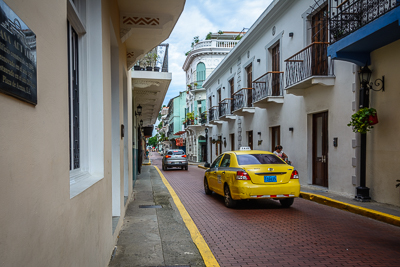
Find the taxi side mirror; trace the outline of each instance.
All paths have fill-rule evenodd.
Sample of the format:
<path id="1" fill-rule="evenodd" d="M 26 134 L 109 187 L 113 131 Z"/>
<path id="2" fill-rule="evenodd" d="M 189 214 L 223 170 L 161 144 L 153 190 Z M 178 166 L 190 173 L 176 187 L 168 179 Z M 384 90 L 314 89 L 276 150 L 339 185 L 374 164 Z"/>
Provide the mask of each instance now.
<path id="1" fill-rule="evenodd" d="M 210 163 L 206 163 L 205 162 L 204 167 L 209 168 L 210 168 Z"/>

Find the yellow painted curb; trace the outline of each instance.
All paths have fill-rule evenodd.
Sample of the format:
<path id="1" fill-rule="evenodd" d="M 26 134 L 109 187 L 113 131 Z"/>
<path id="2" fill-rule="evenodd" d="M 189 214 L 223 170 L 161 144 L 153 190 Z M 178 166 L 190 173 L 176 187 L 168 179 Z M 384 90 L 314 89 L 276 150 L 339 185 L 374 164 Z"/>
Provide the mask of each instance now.
<path id="1" fill-rule="evenodd" d="M 377 220 L 391 224 L 396 226 L 400 226 L 400 217 L 396 216 L 365 208 L 350 204 L 342 202 L 323 196 L 315 194 L 303 192 L 300 192 L 300 197 L 309 200 L 322 204 L 343 210 L 371 218 Z"/>
<path id="2" fill-rule="evenodd" d="M 204 165 L 198 165 L 198 168 L 206 169 L 207 170 L 209 168 L 202 166 Z"/>
<path id="3" fill-rule="evenodd" d="M 141 164 L 144 165 L 151 165 L 151 160 L 148 161 L 148 162 Z"/>
<path id="4" fill-rule="evenodd" d="M 160 175 L 161 179 L 169 191 L 182 217 L 184 222 L 190 233 L 193 241 L 197 246 L 206 266 L 214 267 L 218 267 L 220 266 L 211 251 L 204 239 L 198 230 L 195 224 L 177 195 L 169 183 L 166 179 L 161 172 L 158 167 L 154 166 Z"/>

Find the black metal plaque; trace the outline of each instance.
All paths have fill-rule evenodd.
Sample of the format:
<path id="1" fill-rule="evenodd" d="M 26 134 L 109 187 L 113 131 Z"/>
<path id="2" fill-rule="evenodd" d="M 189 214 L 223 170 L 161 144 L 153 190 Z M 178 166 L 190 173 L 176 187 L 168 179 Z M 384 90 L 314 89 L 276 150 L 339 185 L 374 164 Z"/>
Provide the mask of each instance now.
<path id="1" fill-rule="evenodd" d="M 37 104 L 37 75 L 36 52 L 36 36 L 18 16 L 1 0 L 0 1 L 0 92 L 10 95 L 35 105 Z"/>

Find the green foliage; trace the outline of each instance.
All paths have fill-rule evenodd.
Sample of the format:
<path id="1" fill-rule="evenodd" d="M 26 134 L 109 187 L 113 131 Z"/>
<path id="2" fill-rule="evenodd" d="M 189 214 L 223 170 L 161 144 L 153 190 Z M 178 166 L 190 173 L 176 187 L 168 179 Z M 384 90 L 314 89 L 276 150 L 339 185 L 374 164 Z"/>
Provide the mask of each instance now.
<path id="1" fill-rule="evenodd" d="M 220 30 L 218 32 L 219 35 L 222 35 L 224 32 Z"/>
<path id="2" fill-rule="evenodd" d="M 186 118 L 190 120 L 193 120 L 194 118 L 194 112 L 190 112 L 186 114 Z"/>
<path id="3" fill-rule="evenodd" d="M 185 56 L 189 56 L 187 55 L 193 50 L 190 50 L 186 52 L 185 55 Z"/>
<path id="4" fill-rule="evenodd" d="M 241 40 L 242 36 L 241 35 L 237 35 L 235 38 L 235 40 Z"/>
<path id="5" fill-rule="evenodd" d="M 212 35 L 212 32 L 209 32 L 206 36 L 205 40 L 210 40 Z"/>
<path id="6" fill-rule="evenodd" d="M 346 125 L 350 127 L 353 127 L 353 132 L 358 133 L 364 134 L 371 130 L 374 127 L 369 123 L 373 122 L 369 120 L 369 116 L 376 116 L 376 110 L 373 108 L 361 108 L 358 112 L 354 113 L 351 117 L 351 121 Z"/>
<path id="7" fill-rule="evenodd" d="M 153 147 L 156 147 L 158 143 L 158 136 L 156 135 L 157 136 L 150 137 L 148 141 L 148 144 Z"/>

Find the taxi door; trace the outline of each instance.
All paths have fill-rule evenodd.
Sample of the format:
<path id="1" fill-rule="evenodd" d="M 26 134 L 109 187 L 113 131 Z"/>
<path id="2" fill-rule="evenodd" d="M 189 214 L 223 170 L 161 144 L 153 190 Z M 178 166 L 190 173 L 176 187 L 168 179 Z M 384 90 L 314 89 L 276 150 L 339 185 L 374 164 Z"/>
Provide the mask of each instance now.
<path id="1" fill-rule="evenodd" d="M 230 159 L 231 158 L 230 154 L 226 153 L 223 157 L 221 161 L 220 166 L 217 173 L 217 180 L 216 191 L 214 192 L 217 192 L 221 194 L 224 194 L 224 184 L 226 181 L 229 185 Z"/>
<path id="2" fill-rule="evenodd" d="M 223 155 L 222 153 L 221 155 L 217 157 L 217 159 L 211 164 L 208 176 L 208 181 L 210 190 L 217 192 L 216 189 L 217 191 L 217 173 L 219 170 L 219 164 Z"/>

